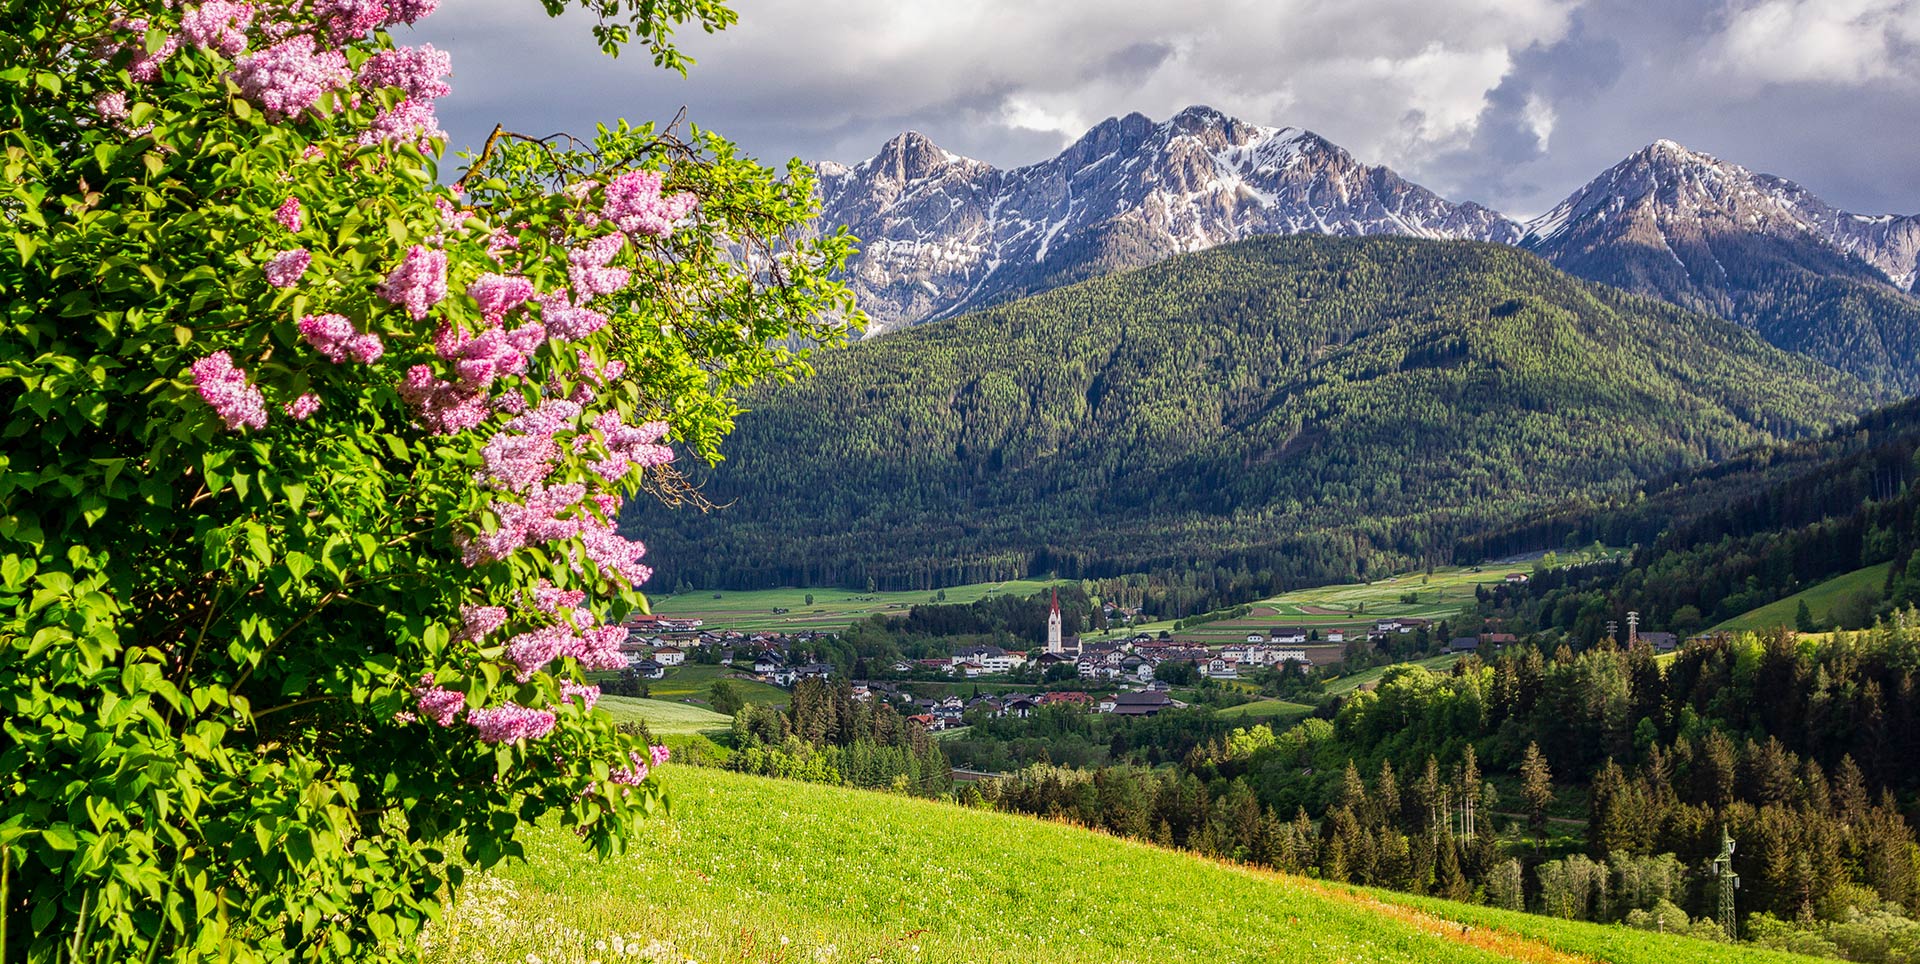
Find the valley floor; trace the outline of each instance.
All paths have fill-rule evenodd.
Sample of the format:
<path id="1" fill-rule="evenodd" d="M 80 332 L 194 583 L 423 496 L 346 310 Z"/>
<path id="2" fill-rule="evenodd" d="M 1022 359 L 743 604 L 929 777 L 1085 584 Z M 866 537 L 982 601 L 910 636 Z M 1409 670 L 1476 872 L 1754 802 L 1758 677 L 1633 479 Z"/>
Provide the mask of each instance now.
<path id="1" fill-rule="evenodd" d="M 1700 964 L 1732 960 L 1785 964 L 1809 959 L 1641 932 L 1356 890 L 1215 862 L 1054 823 L 890 795 L 671 766 L 663 771 L 674 812 L 654 825 L 654 836 L 625 855 L 601 862 L 583 854 L 570 834 L 545 826 L 523 831 L 528 862 L 476 876 L 431 934 L 431 962 L 543 964 L 625 960 L 688 962 L 1208 962 L 1482 962 Z"/>

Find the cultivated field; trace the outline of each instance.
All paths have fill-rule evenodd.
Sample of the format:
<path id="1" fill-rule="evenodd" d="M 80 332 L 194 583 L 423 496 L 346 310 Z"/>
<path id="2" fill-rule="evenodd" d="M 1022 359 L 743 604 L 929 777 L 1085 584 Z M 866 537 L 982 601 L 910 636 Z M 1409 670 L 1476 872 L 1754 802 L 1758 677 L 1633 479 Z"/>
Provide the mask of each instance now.
<path id="1" fill-rule="evenodd" d="M 1243 704 L 1216 711 L 1216 715 L 1223 718 L 1244 720 L 1247 724 L 1275 721 L 1289 724 L 1312 714 L 1315 708 L 1309 705 L 1276 699 L 1266 699 Z"/>
<path id="2" fill-rule="evenodd" d="M 521 834 L 528 862 L 473 876 L 459 903 L 432 929 L 428 959 L 439 964 L 619 961 L 730 963 L 739 962 L 1150 962 L 1154 964 L 1260 962 L 1418 964 L 1524 961 L 1546 964 L 1702 964 L 1739 959 L 1757 964 L 1803 964 L 1808 960 L 1611 927 L 1502 915 L 1476 908 L 1375 894 L 1213 862 L 1059 824 L 900 797 L 668 765 L 662 773 L 672 797 L 672 815 L 627 854 L 596 863 L 565 830 L 527 827 Z"/>
<path id="3" fill-rule="evenodd" d="M 769 630 L 796 632 L 808 629 L 836 631 L 852 622 L 878 613 L 903 612 L 913 605 L 936 601 L 936 591 L 859 593 L 840 588 L 787 588 L 745 591 L 695 591 L 673 596 L 650 597 L 651 610 L 658 615 L 703 618 L 705 629 L 732 629 L 747 632 Z M 1035 580 L 1018 580 L 975 584 L 945 588 L 945 603 L 968 603 L 999 593 L 1026 597 L 1046 589 L 1050 582 Z M 812 606 L 805 603 L 808 595 L 815 597 Z M 775 608 L 789 610 L 783 613 L 772 612 Z"/>
<path id="4" fill-rule="evenodd" d="M 1436 568 L 1432 574 L 1410 573 L 1369 583 L 1345 584 L 1293 591 L 1255 602 L 1248 616 L 1175 629 L 1173 620 L 1150 623 L 1107 636 L 1166 630 L 1176 639 L 1218 646 L 1243 641 L 1247 634 L 1291 625 L 1324 633 L 1333 627 L 1350 630 L 1369 628 L 1376 619 L 1398 616 L 1423 618 L 1436 621 L 1450 617 L 1474 604 L 1477 586 L 1501 584 L 1509 573 L 1530 574 L 1532 563 L 1521 564 Z M 1328 649 L 1328 659 L 1338 659 L 1340 646 Z M 1413 593 L 1414 602 L 1405 601 Z M 1317 653 L 1315 663 L 1323 662 Z"/>

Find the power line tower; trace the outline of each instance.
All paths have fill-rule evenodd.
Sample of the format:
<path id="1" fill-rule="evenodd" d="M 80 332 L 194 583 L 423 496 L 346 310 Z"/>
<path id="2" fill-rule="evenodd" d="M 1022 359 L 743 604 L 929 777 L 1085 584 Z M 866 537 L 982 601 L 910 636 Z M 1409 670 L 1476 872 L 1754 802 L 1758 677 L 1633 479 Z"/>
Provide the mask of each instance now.
<path id="1" fill-rule="evenodd" d="M 1739 885 L 1739 876 L 1733 871 L 1732 860 L 1736 843 L 1724 827 L 1722 847 L 1719 855 L 1712 862 L 1712 871 L 1718 883 L 1718 923 L 1729 940 L 1738 938 L 1735 894 Z"/>
<path id="2" fill-rule="evenodd" d="M 1628 639 L 1627 644 L 1630 649 L 1637 644 L 1637 627 L 1639 620 L 1639 613 L 1636 611 L 1630 611 L 1627 618 L 1628 630 Z"/>
<path id="3" fill-rule="evenodd" d="M 1618 644 L 1618 621 L 1610 620 L 1606 624 L 1606 633 L 1609 643 Z"/>

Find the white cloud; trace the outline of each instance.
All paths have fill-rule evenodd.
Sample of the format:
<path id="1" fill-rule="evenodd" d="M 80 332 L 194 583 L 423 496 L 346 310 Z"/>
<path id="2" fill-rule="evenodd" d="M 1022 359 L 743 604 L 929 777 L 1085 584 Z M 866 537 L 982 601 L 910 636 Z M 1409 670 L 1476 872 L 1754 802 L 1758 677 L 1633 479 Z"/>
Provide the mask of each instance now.
<path id="1" fill-rule="evenodd" d="M 1909 0 L 1768 0 L 1733 10 L 1716 44 L 1717 65 L 1729 74 L 1764 83 L 1816 83 L 1855 86 L 1892 81 L 1912 84 L 1920 81 L 1920 4 Z"/>

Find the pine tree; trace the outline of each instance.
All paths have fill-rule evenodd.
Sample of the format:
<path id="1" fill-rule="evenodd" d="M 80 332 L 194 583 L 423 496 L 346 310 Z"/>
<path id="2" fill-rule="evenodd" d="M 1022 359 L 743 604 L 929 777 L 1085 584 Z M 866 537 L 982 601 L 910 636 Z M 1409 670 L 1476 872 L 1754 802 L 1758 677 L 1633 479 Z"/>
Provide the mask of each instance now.
<path id="1" fill-rule="evenodd" d="M 1536 741 L 1530 744 L 1524 754 L 1520 769 L 1522 781 L 1521 795 L 1526 808 L 1529 826 L 1539 840 L 1544 842 L 1547 825 L 1546 810 L 1554 798 L 1551 770 Z"/>
<path id="2" fill-rule="evenodd" d="M 1809 607 L 1803 598 L 1798 604 L 1795 615 L 1795 626 L 1798 631 L 1804 633 L 1812 633 L 1818 631 Z"/>

